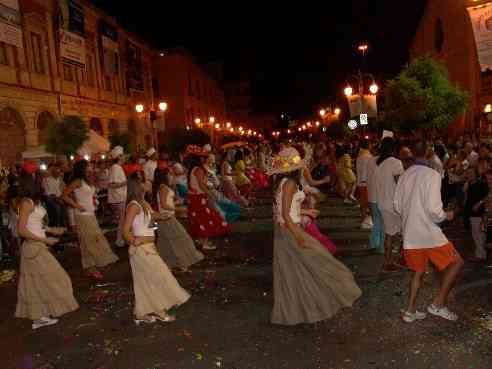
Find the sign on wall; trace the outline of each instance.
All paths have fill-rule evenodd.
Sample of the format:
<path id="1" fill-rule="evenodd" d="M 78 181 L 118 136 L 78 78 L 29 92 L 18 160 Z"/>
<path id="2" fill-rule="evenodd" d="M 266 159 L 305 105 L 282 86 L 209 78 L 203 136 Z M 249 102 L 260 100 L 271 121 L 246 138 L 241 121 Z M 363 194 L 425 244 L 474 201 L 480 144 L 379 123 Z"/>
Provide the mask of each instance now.
<path id="1" fill-rule="evenodd" d="M 127 43 L 127 86 L 129 90 L 144 91 L 143 71 L 142 56 L 141 49 L 136 45 L 129 41 Z"/>
<path id="2" fill-rule="evenodd" d="M 85 36 L 85 22 L 83 9 L 79 4 L 72 0 L 59 0 L 59 24 L 60 28 L 59 33 L 59 39 L 60 55 L 62 62 L 79 67 L 84 68 L 86 63 L 86 48 L 84 34 Z"/>
<path id="3" fill-rule="evenodd" d="M 492 3 L 489 3 L 482 6 L 474 8 L 468 8 L 468 12 L 470 17 L 473 29 L 480 66 L 482 71 L 489 69 L 492 69 Z"/>
<path id="4" fill-rule="evenodd" d="M 21 15 L 19 9 L 19 5 L 18 0 L 0 0 L 0 41 L 5 43 L 11 45 L 21 48 L 23 47 L 23 36 L 21 26 Z"/>
<path id="5" fill-rule="evenodd" d="M 377 99 L 376 95 L 363 95 L 362 101 L 358 95 L 353 95 L 348 98 L 349 108 L 351 117 L 358 117 L 363 113 L 367 114 L 368 117 L 373 118 L 377 117 Z"/>

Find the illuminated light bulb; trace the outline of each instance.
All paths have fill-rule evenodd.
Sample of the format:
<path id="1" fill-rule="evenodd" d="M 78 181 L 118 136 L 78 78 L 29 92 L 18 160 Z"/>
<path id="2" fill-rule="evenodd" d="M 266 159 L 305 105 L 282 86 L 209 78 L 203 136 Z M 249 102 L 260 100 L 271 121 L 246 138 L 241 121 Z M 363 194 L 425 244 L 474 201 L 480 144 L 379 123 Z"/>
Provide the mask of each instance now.
<path id="1" fill-rule="evenodd" d="M 136 112 L 138 113 L 142 113 L 144 110 L 144 105 L 142 104 L 137 104 L 135 107 Z"/>
<path id="2" fill-rule="evenodd" d="M 374 83 L 370 86 L 370 92 L 373 94 L 377 94 L 377 93 L 379 89 L 378 85 Z"/>

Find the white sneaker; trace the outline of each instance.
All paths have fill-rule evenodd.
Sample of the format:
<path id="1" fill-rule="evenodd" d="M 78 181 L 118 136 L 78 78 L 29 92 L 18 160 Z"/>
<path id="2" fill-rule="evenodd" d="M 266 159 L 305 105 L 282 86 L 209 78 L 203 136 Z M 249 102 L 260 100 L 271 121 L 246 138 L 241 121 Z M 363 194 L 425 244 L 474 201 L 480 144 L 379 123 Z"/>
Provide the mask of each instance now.
<path id="1" fill-rule="evenodd" d="M 427 314 L 423 312 L 416 311 L 415 313 L 411 313 L 407 311 L 403 311 L 402 320 L 407 323 L 412 323 L 418 320 L 424 320 L 427 316 Z"/>
<path id="2" fill-rule="evenodd" d="M 369 230 L 373 228 L 373 224 L 372 219 L 371 217 L 366 217 L 361 224 L 361 228 L 364 229 Z"/>
<path id="3" fill-rule="evenodd" d="M 457 321 L 459 317 L 455 313 L 450 311 L 447 307 L 438 308 L 432 304 L 427 309 L 430 314 L 437 316 L 450 321 Z"/>
<path id="4" fill-rule="evenodd" d="M 33 321 L 32 325 L 32 329 L 35 330 L 44 327 L 54 325 L 58 323 L 58 319 L 53 319 L 45 317 L 43 317 L 38 320 Z"/>

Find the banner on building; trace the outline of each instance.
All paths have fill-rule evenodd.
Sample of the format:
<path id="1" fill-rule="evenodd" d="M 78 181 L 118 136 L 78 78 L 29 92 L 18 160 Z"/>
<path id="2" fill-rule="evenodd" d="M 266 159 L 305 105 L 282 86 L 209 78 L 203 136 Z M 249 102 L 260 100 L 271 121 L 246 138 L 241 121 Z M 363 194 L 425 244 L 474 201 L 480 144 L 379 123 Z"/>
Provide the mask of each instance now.
<path id="1" fill-rule="evenodd" d="M 85 39 L 77 34 L 61 29 L 59 33 L 60 52 L 60 56 L 63 62 L 69 64 L 73 65 L 78 67 L 85 68 L 86 60 L 86 56 Z"/>
<path id="2" fill-rule="evenodd" d="M 85 28 L 85 20 L 82 6 L 73 0 L 58 0 L 59 10 L 59 43 L 60 55 L 62 62 L 81 68 L 85 68 L 86 61 Z"/>
<path id="3" fill-rule="evenodd" d="M 362 114 L 367 114 L 368 117 L 373 118 L 377 118 L 377 99 L 376 95 L 364 95 L 361 101 L 360 95 L 353 95 L 348 98 L 349 108 L 351 117 L 358 117 Z"/>
<path id="4" fill-rule="evenodd" d="M 21 48 L 23 47 L 23 36 L 21 26 L 21 15 L 19 9 L 19 5 L 18 0 L 0 0 L 0 41 L 5 43 L 11 45 Z"/>
<path id="5" fill-rule="evenodd" d="M 142 58 L 142 53 L 140 48 L 132 42 L 128 41 L 127 44 L 127 87 L 129 90 L 144 91 L 143 69 Z"/>
<path id="6" fill-rule="evenodd" d="M 480 66 L 482 71 L 489 69 L 492 70 L 492 2 L 482 6 L 473 8 L 473 7 L 468 8 L 468 12 L 470 17 L 473 29 Z"/>
<path id="7" fill-rule="evenodd" d="M 119 54 L 118 35 L 116 27 L 108 24 L 104 21 L 101 21 L 99 26 L 100 32 L 100 40 L 101 60 L 103 69 L 105 74 L 111 76 L 119 74 Z"/>

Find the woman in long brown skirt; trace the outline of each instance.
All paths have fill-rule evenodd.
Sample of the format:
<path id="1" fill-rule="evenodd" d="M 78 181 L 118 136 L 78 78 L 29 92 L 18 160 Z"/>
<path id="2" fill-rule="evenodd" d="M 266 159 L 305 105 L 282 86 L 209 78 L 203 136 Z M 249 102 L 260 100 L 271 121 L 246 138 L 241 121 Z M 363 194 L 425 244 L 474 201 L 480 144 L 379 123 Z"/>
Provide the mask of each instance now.
<path id="1" fill-rule="evenodd" d="M 46 232 L 56 235 L 64 234 L 64 228 L 43 228 L 43 218 L 48 214 L 40 202 L 42 191 L 29 174 L 20 180 L 20 190 L 23 198 L 19 206 L 18 234 L 24 239 L 21 249 L 21 256 L 18 286 L 18 297 L 15 316 L 19 318 L 26 318 L 32 320 L 32 330 L 55 324 L 59 321 L 55 318 L 78 309 L 79 306 L 73 295 L 72 285 L 69 276 L 50 252 L 49 247 L 57 243 L 59 239 L 47 237 Z"/>
<path id="2" fill-rule="evenodd" d="M 303 323 L 312 323 L 331 318 L 342 308 L 351 306 L 361 296 L 361 291 L 357 285 L 349 269 L 333 257 L 329 251 L 318 241 L 306 233 L 300 225 L 302 214 L 317 217 L 318 211 L 311 209 L 301 210 L 301 205 L 306 196 L 300 188 L 299 182 L 301 171 L 304 165 L 296 149 L 288 148 L 281 151 L 274 161 L 270 175 L 276 174 L 274 209 L 274 217 L 275 227 L 273 268 L 274 284 L 274 305 L 271 318 L 272 323 L 286 325 L 293 325 Z"/>

